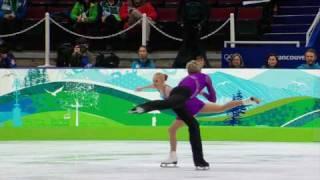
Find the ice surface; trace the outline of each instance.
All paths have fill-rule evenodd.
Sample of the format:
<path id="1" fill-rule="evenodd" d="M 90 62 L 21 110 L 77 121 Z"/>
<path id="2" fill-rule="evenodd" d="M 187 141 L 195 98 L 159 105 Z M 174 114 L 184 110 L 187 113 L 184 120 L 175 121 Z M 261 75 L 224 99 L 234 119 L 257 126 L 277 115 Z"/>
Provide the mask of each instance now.
<path id="1" fill-rule="evenodd" d="M 204 142 L 204 148 L 205 158 L 211 165 L 211 169 L 207 171 L 196 171 L 192 162 L 190 146 L 187 142 L 179 142 L 178 147 L 178 168 L 160 168 L 160 161 L 166 159 L 168 155 L 168 142 L 144 141 L 20 141 L 11 141 L 7 142 L 0 142 L 0 180 L 11 180 L 15 179 L 32 180 L 65 180 L 69 179 L 84 180 L 169 180 L 173 179 L 186 180 L 196 179 L 207 180 L 277 180 L 316 180 L 320 179 L 320 143 L 269 143 L 247 142 Z"/>

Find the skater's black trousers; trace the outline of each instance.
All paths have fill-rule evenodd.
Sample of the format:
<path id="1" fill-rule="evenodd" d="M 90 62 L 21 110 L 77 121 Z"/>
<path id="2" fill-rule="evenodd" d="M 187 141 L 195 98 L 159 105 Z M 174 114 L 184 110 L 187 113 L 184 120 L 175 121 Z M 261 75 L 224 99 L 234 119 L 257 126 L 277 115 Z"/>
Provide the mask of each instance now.
<path id="1" fill-rule="evenodd" d="M 168 99 L 162 100 L 157 100 L 148 102 L 138 106 L 144 108 L 147 112 L 155 110 L 159 110 L 168 109 L 170 108 L 187 124 L 189 132 L 189 138 L 192 149 L 194 163 L 196 165 L 204 161 L 203 156 L 202 144 L 201 139 L 200 130 L 198 122 L 194 117 L 192 114 L 190 114 L 185 105 L 185 102 L 189 99 L 191 95 L 191 91 L 188 88 L 184 87 L 177 87 L 172 90 L 170 95 Z"/>

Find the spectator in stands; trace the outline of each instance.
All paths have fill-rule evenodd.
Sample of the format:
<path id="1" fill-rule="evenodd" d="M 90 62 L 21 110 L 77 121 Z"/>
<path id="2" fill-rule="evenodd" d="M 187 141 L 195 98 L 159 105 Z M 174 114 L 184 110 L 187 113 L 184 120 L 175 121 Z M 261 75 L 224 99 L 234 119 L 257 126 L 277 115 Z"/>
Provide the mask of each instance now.
<path id="1" fill-rule="evenodd" d="M 112 34 L 118 32 L 121 28 L 121 19 L 119 13 L 119 12 L 121 5 L 121 1 L 119 0 L 103 0 L 100 2 L 101 14 L 101 22 L 107 33 L 108 34 Z"/>
<path id="2" fill-rule="evenodd" d="M 121 0 L 103 0 L 100 2 L 101 16 L 101 28 L 103 32 L 104 33 L 108 35 L 117 33 L 118 32 L 122 29 L 123 24 L 121 20 L 119 12 L 121 5 Z M 112 46 L 113 42 L 117 40 L 116 38 L 108 38 L 110 39 L 106 39 L 105 42 L 107 45 L 107 50 L 112 50 Z"/>
<path id="3" fill-rule="evenodd" d="M 317 53 L 315 49 L 308 49 L 305 53 L 305 55 L 304 55 L 306 63 L 304 64 L 300 64 L 302 65 L 298 66 L 298 69 L 320 69 L 320 65 L 316 62 L 317 58 Z"/>
<path id="4" fill-rule="evenodd" d="M 96 62 L 95 67 L 112 68 L 117 68 L 119 67 L 120 59 L 114 52 L 110 51 L 111 52 L 103 53 L 99 53 L 96 58 Z"/>
<path id="5" fill-rule="evenodd" d="M 95 65 L 95 58 L 93 54 L 89 51 L 89 44 L 86 39 L 80 38 L 82 39 L 77 40 L 76 44 L 75 44 L 70 63 L 71 67 L 83 67 L 87 68 L 92 67 Z"/>
<path id="6" fill-rule="evenodd" d="M 26 0 L 0 0 L 0 34 L 7 34 L 16 32 L 20 30 L 21 29 L 24 18 L 26 15 L 27 8 L 26 5 L 27 4 Z M 20 44 L 16 44 L 20 42 L 19 41 L 15 35 L 12 39 L 13 47 L 18 48 L 16 49 L 21 49 L 21 48 Z M 1 43 L 2 45 L 3 41 L 0 37 L 0 45 Z"/>
<path id="7" fill-rule="evenodd" d="M 203 67 L 206 68 L 210 67 L 210 64 L 209 63 L 203 55 L 197 55 L 195 58 L 196 61 L 199 62 L 203 63 L 204 64 Z"/>
<path id="8" fill-rule="evenodd" d="M 243 59 L 241 55 L 237 53 L 233 54 L 232 54 L 230 58 L 229 64 L 229 68 L 244 68 L 244 63 Z"/>
<path id="9" fill-rule="evenodd" d="M 155 21 L 157 17 L 157 13 L 155 9 L 151 3 L 150 2 L 146 2 L 146 0 L 128 0 L 127 2 L 123 3 L 120 9 L 120 16 L 122 20 L 125 24 L 124 23 L 124 28 L 127 28 L 138 21 L 140 19 L 141 19 L 144 12 L 151 22 Z M 148 23 L 147 24 L 147 41 L 149 41 L 150 33 L 150 27 Z"/>
<path id="10" fill-rule="evenodd" d="M 262 66 L 262 68 L 279 68 L 279 62 L 278 58 L 276 54 L 269 54 L 265 62 L 265 65 Z"/>
<path id="11" fill-rule="evenodd" d="M 69 67 L 70 65 L 72 54 L 74 51 L 74 45 L 73 47 L 72 43 L 64 43 L 60 45 L 57 50 L 56 67 Z"/>
<path id="12" fill-rule="evenodd" d="M 74 28 L 78 33 L 85 34 L 92 34 L 97 30 L 94 27 L 98 17 L 98 5 L 96 1 L 97 0 L 77 0 L 77 1 L 73 7 L 70 16 L 71 19 L 74 23 Z"/>
<path id="13" fill-rule="evenodd" d="M 183 28 L 183 43 L 180 49 L 173 65 L 174 68 L 185 68 L 186 63 L 190 60 L 195 58 L 199 51 L 204 58 L 205 56 L 206 64 L 208 65 L 206 57 L 205 48 L 201 47 L 200 40 L 200 35 L 202 30 L 206 25 L 209 18 L 209 10 L 208 6 L 207 1 L 203 0 L 181 0 L 177 9 L 178 21 Z"/>
<path id="14" fill-rule="evenodd" d="M 0 46 L 0 68 L 12 68 L 16 67 L 16 63 L 14 55 L 11 53 L 9 51 L 7 47 L 2 46 L 1 48 Z"/>
<path id="15" fill-rule="evenodd" d="M 148 51 L 146 47 L 147 46 L 140 46 L 138 52 L 138 54 L 139 58 L 134 60 L 133 61 L 131 66 L 133 69 L 142 68 L 155 68 L 155 63 L 154 65 L 153 59 L 152 61 L 149 57 L 148 59 Z"/>

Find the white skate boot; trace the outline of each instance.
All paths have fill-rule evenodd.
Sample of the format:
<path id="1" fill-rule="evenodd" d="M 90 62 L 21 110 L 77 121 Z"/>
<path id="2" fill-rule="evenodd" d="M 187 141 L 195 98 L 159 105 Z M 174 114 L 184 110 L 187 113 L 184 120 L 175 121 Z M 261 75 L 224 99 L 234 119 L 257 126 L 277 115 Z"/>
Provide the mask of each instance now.
<path id="1" fill-rule="evenodd" d="M 195 164 L 196 168 L 196 170 L 209 170 L 210 168 L 210 164 L 204 160 L 200 162 L 198 162 Z"/>
<path id="2" fill-rule="evenodd" d="M 247 106 L 250 105 L 256 105 L 260 103 L 260 99 L 259 99 L 255 97 L 252 97 L 242 100 L 243 105 Z"/>
<path id="3" fill-rule="evenodd" d="M 177 165 L 177 159 L 176 152 L 170 152 L 170 153 L 169 157 L 165 160 L 161 162 L 160 167 L 176 167 Z"/>
<path id="4" fill-rule="evenodd" d="M 138 114 L 144 113 L 145 111 L 142 107 L 136 106 L 138 107 L 135 107 L 128 111 L 128 113 L 133 114 L 137 113 Z"/>

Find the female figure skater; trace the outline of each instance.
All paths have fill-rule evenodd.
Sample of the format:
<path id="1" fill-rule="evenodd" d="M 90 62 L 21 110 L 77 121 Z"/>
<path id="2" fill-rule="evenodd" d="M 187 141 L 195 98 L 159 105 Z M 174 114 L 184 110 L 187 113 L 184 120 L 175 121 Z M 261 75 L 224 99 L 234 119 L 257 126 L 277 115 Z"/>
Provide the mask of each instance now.
<path id="1" fill-rule="evenodd" d="M 158 109 L 159 110 L 165 109 L 172 108 L 179 117 L 186 123 L 189 128 L 190 141 L 192 149 L 194 163 L 197 168 L 205 169 L 209 168 L 209 164 L 204 160 L 203 156 L 199 124 L 193 116 L 195 114 L 191 112 L 197 112 L 199 107 L 203 108 L 203 103 L 195 97 L 201 92 L 204 87 L 207 87 L 209 94 L 204 95 L 211 101 L 215 103 L 215 94 L 212 86 L 211 79 L 206 75 L 200 72 L 202 67 L 197 63 L 195 61 L 191 61 L 187 66 L 188 71 L 190 75 L 184 78 L 179 84 L 179 85 L 172 90 L 168 98 L 164 100 L 158 100 L 145 103 L 134 108 L 129 112 L 134 113 L 143 113 Z M 187 107 L 188 103 L 192 104 L 188 110 Z"/>

